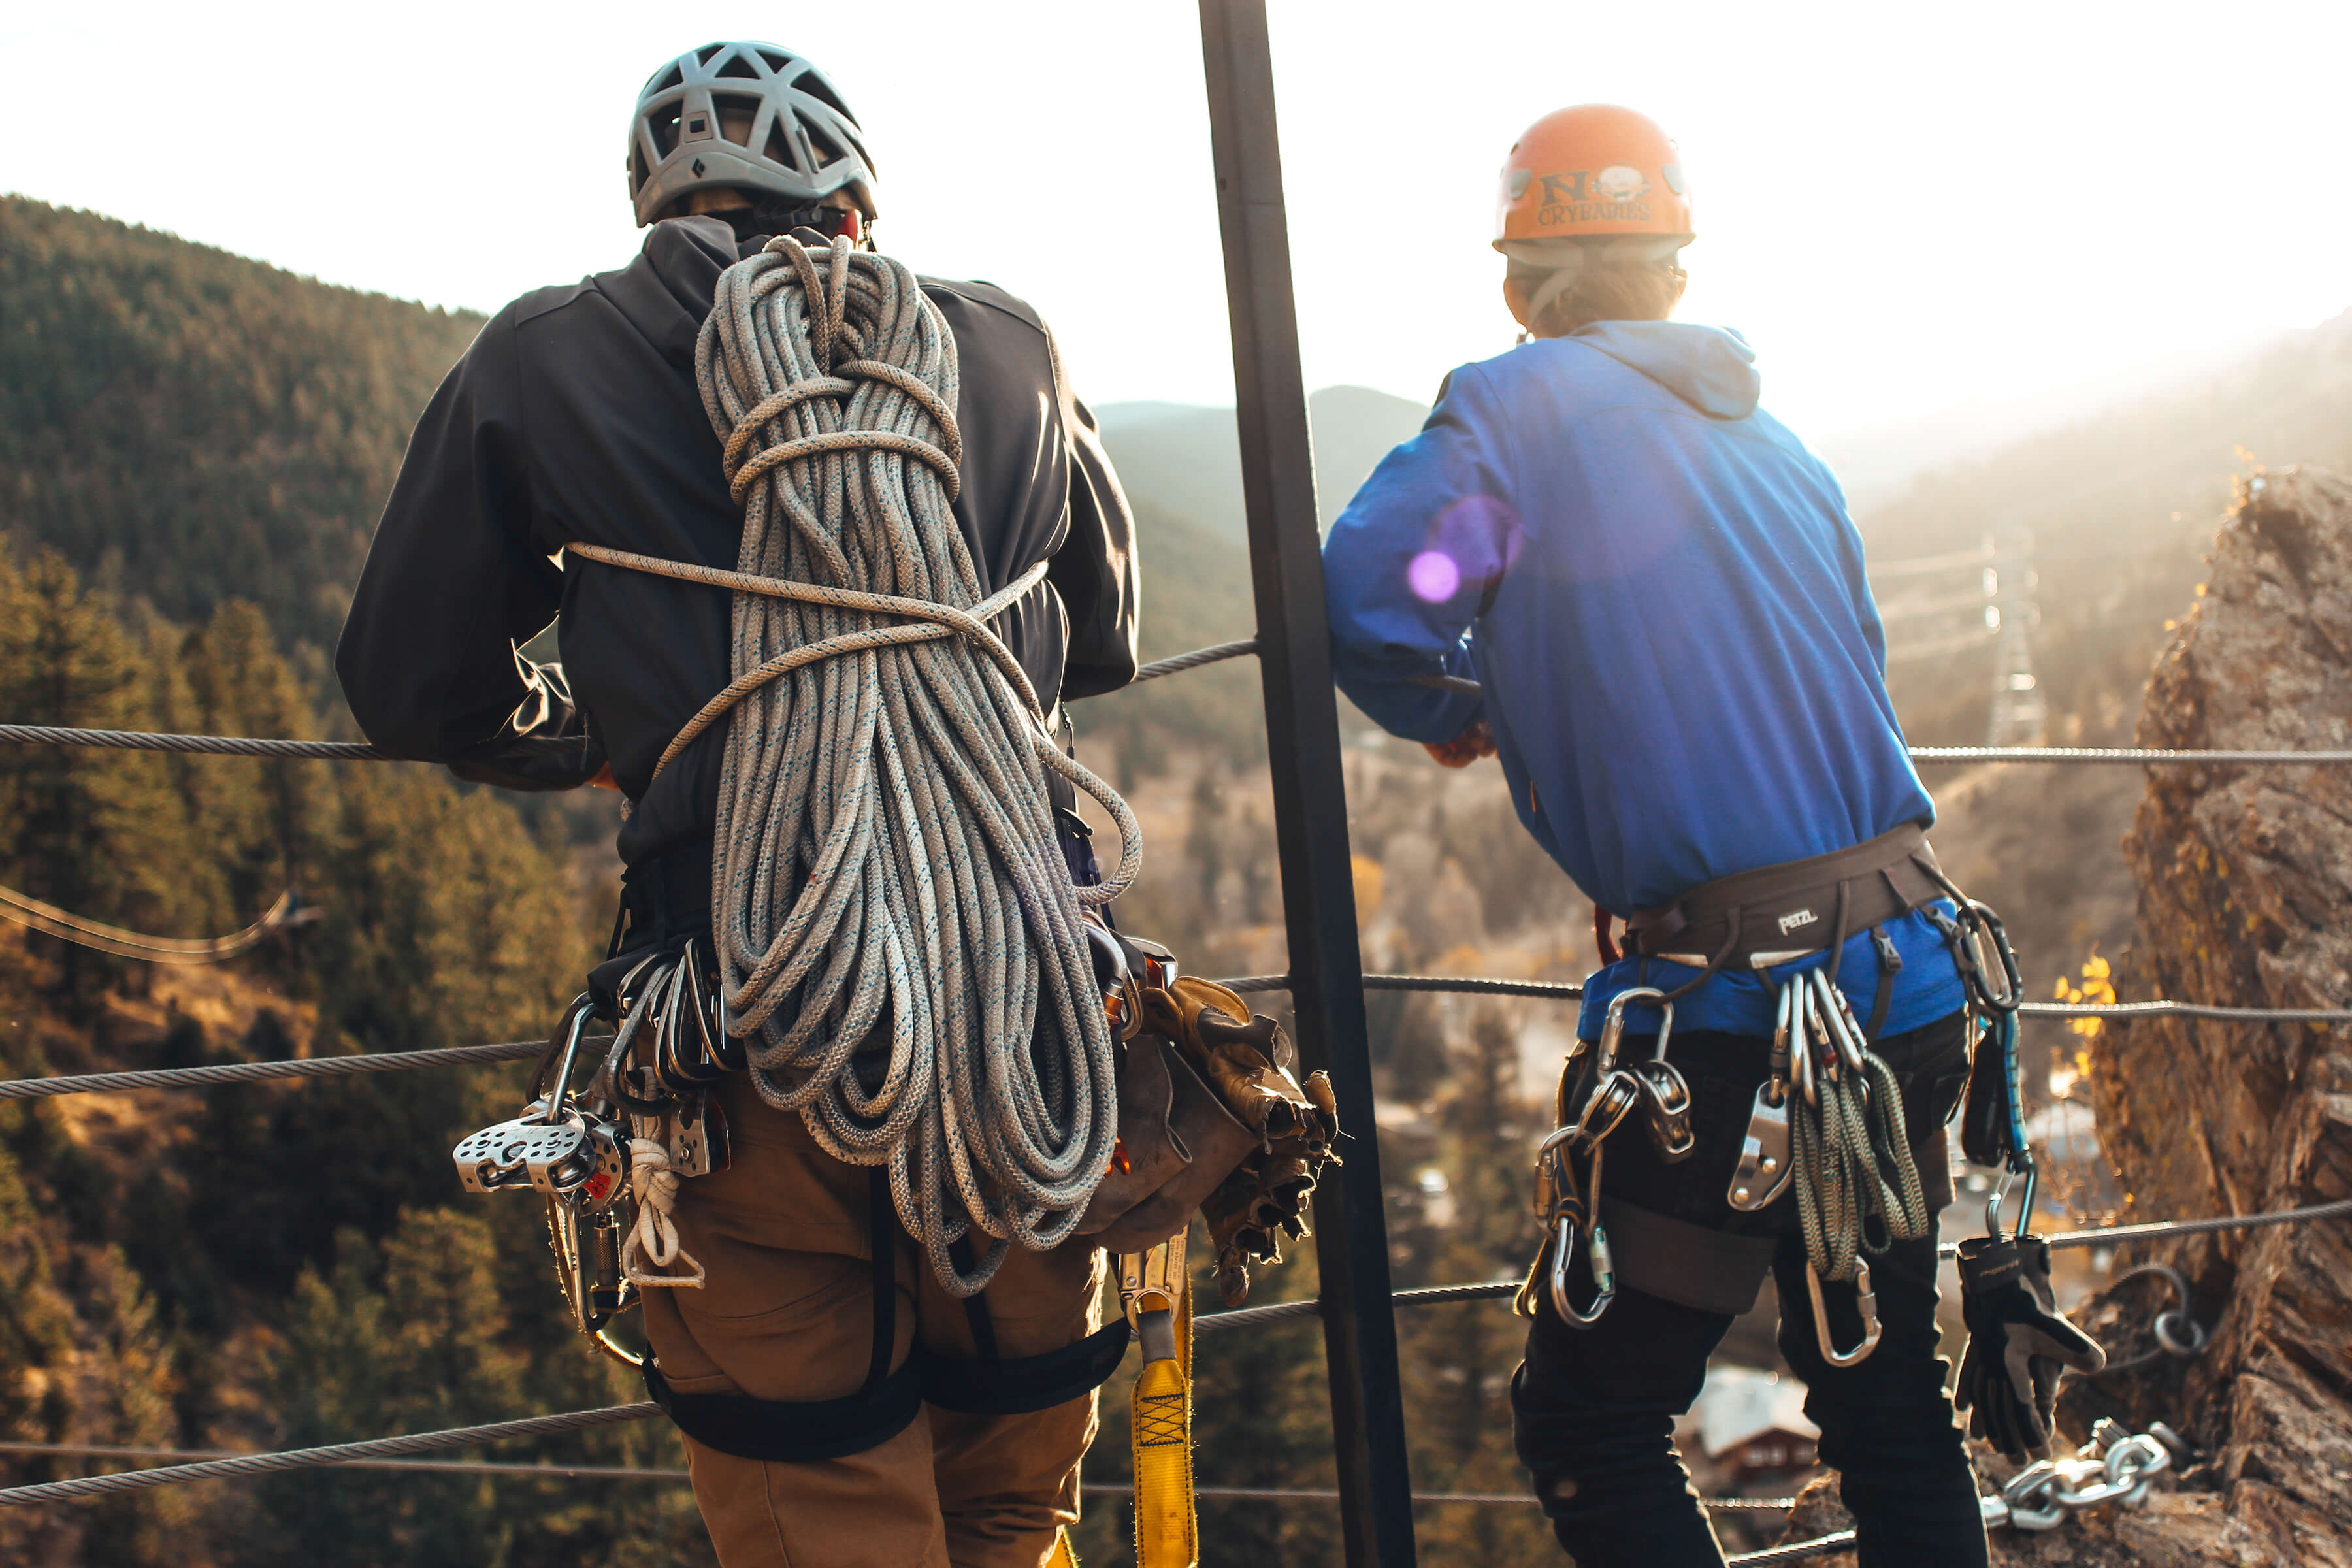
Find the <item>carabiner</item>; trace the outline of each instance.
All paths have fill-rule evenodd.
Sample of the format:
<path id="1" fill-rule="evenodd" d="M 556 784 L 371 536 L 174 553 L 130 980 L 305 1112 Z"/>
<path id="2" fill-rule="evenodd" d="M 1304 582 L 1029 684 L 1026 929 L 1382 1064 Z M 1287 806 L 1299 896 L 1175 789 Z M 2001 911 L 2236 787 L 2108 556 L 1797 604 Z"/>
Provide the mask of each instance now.
<path id="1" fill-rule="evenodd" d="M 1556 1228 L 1549 1283 L 1553 1304 L 1564 1321 L 1575 1327 L 1588 1328 L 1598 1322 L 1612 1302 L 1616 1290 L 1612 1258 L 1603 1226 L 1596 1209 L 1586 1232 L 1587 1261 L 1597 1289 L 1589 1309 L 1580 1311 L 1571 1303 L 1569 1293 L 1570 1256 L 1577 1227 L 1572 1218 L 1561 1217 Z"/>
<path id="2" fill-rule="evenodd" d="M 1842 992 L 1830 981 L 1824 970 L 1817 968 L 1808 972 L 1818 1004 L 1821 1026 L 1837 1052 L 1843 1069 L 1851 1072 L 1858 1079 L 1864 1079 L 1862 1046 L 1859 1028 Z"/>
<path id="3" fill-rule="evenodd" d="M 1864 1325 L 1864 1338 L 1852 1351 L 1841 1352 L 1834 1346 L 1829 1327 L 1820 1276 L 1808 1263 L 1806 1276 L 1818 1347 L 1824 1360 L 1834 1368 L 1850 1368 L 1868 1359 L 1879 1344 L 1883 1331 L 1877 1314 L 1868 1263 L 1857 1258 L 1855 1280 L 1858 1310 Z"/>
<path id="4" fill-rule="evenodd" d="M 1820 1102 L 1805 1002 L 1801 993 L 1804 984 L 1801 976 L 1788 981 L 1783 991 L 1783 1001 L 1790 1021 L 1787 1038 L 1790 1059 L 1790 1079 L 1809 1106 L 1818 1107 Z"/>
<path id="5" fill-rule="evenodd" d="M 594 1013 L 593 998 L 584 991 L 569 1006 L 547 1053 L 543 1054 L 526 1091 L 527 1099 L 535 1103 L 544 1097 L 548 1105 L 542 1121 L 551 1125 L 562 1122 L 571 1097 L 570 1079 L 588 1025 Z M 545 1081 L 551 1058 L 555 1066 L 552 1087 Z"/>
<path id="6" fill-rule="evenodd" d="M 1598 1073 L 1605 1076 L 1613 1068 L 1624 1029 L 1624 1012 L 1629 1004 L 1642 1002 L 1657 1004 L 1663 1016 L 1653 1059 L 1664 1059 L 1673 1026 L 1674 1010 L 1664 993 L 1654 987 L 1641 986 L 1622 991 L 1609 1001 L 1601 1035 Z"/>
<path id="7" fill-rule="evenodd" d="M 1985 1212 L 1986 1231 L 1989 1237 L 1999 1237 L 2000 1211 L 2012 1182 L 2021 1175 L 2025 1184 L 2019 1212 L 2011 1239 L 2021 1240 L 2028 1234 L 2038 1183 L 2038 1172 L 2030 1152 L 2021 1151 L 2011 1154 L 1988 1197 Z"/>

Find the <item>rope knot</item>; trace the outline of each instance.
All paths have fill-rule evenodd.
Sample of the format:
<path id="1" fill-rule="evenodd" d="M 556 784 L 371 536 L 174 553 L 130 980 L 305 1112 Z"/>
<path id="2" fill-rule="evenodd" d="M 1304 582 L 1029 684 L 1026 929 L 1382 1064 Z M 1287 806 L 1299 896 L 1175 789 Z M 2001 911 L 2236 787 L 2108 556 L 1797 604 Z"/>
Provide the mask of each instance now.
<path id="1" fill-rule="evenodd" d="M 653 1139 L 631 1138 L 630 1182 L 636 1206 L 636 1222 L 623 1245 L 622 1260 L 625 1278 L 642 1288 L 703 1288 L 706 1277 L 704 1268 L 683 1249 L 679 1234 L 672 1215 L 682 1178 L 670 1168 L 668 1148 Z M 691 1270 L 691 1274 L 655 1273 L 641 1267 L 641 1258 L 664 1270 L 677 1263 Z"/>

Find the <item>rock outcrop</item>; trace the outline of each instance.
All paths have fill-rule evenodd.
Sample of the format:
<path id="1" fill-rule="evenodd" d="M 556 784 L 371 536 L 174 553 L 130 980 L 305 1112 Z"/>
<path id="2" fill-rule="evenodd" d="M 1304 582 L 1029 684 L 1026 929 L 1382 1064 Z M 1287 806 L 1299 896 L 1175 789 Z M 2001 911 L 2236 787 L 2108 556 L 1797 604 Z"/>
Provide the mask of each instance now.
<path id="1" fill-rule="evenodd" d="M 2097 1378 L 2070 1380 L 2060 1414 L 2072 1443 L 2103 1415 L 2140 1431 L 2159 1419 L 2190 1437 L 2200 1458 L 2132 1509 L 2093 1508 L 2045 1533 L 1995 1530 L 1992 1562 L 2009 1568 L 2352 1568 L 2352 1218 L 2129 1247 L 2115 1269 L 2161 1261 L 2184 1274 L 2210 1342 L 2192 1359 L 2165 1354 Z M 2152 768 L 2125 850 L 2140 890 L 2125 994 L 2291 1009 L 2352 1008 L 2352 766 Z M 2095 1045 L 2092 1087 L 2101 1142 L 2131 1197 L 2126 1220 L 2190 1217 L 2299 1206 L 2352 1196 L 2352 1026 L 2150 1019 L 2108 1029 Z M 2352 479 L 2305 468 L 2248 479 L 2217 539 L 2207 585 L 2156 664 L 2137 731 L 2140 746 L 2202 750 L 2352 750 Z M 2146 1278 L 2111 1287 L 2075 1313 L 2120 1364 L 2157 1349 L 2149 1323 L 2173 1302 L 2162 1284 Z M 1849 1524 L 1827 1475 L 1811 1486 L 1782 1539 L 1806 1539 Z M 2016 1470 L 1976 1444 L 1979 1470 L 1989 1490 Z"/>
<path id="2" fill-rule="evenodd" d="M 2111 1413 L 2134 1426 L 2166 1419 L 2210 1455 L 2185 1481 L 2220 1500 L 2200 1507 L 2196 1545 L 2147 1563 L 2352 1564 L 2352 1221 L 2337 1220 L 2137 1247 L 2117 1263 L 2168 1262 L 2185 1274 L 2211 1339 L 2202 1354 L 2077 1384 L 2067 1404 L 2077 1422 Z M 2141 891 L 2127 993 L 2276 1008 L 2352 1008 L 2352 766 L 2155 768 L 2125 847 Z M 2352 1027 L 2161 1019 L 2109 1030 L 2095 1046 L 2092 1089 L 2102 1143 L 2132 1197 L 2128 1217 L 2157 1218 L 2272 1210 L 2352 1196 Z M 2352 480 L 2304 468 L 2249 479 L 2217 540 L 2207 586 L 2156 665 L 2139 724 L 2139 745 L 2181 749 L 2352 750 Z M 2118 1287 L 2091 1310 L 2119 1360 L 2152 1344 L 2145 1326 L 2166 1300 L 2147 1281 Z"/>

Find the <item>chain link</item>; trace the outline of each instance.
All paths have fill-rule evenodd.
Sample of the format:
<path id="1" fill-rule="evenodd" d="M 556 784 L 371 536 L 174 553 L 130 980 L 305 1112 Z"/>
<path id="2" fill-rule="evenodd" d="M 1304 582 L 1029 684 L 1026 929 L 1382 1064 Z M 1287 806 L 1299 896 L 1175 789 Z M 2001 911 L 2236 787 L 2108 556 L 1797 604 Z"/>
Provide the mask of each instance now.
<path id="1" fill-rule="evenodd" d="M 1985 1499 L 1988 1523 L 2002 1523 L 2031 1532 L 2056 1529 L 2068 1514 L 2111 1503 L 2134 1509 L 2143 1503 L 2155 1477 L 2173 1468 L 2177 1450 L 2185 1454 L 2188 1445 L 2161 1423 L 2155 1423 L 2147 1434 L 2129 1434 L 2113 1419 L 2102 1419 L 2094 1428 L 2092 1438 L 2069 1458 L 2042 1460 L 2027 1467 L 2002 1487 L 1997 1500 Z"/>

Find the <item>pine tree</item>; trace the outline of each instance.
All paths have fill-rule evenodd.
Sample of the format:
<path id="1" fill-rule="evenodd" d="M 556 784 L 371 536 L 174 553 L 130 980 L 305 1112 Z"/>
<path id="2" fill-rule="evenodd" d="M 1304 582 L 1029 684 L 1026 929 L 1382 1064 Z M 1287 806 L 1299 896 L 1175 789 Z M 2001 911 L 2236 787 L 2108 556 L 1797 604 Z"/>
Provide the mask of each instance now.
<path id="1" fill-rule="evenodd" d="M 0 747 L 0 875 L 14 876 L 27 892 L 72 912 L 167 934 L 202 934 L 180 928 L 192 913 L 186 868 L 192 849 L 184 815 L 160 758 L 151 753 L 107 752 L 64 746 Z M 101 729 L 137 728 L 144 719 L 135 647 L 119 622 L 82 587 L 76 574 L 55 552 L 43 551 L 24 572 L 0 576 L 7 613 L 0 617 L 0 706 L 15 721 Z M 112 971 L 82 948 L 60 942 L 61 990 L 78 994 L 90 977 Z"/>

